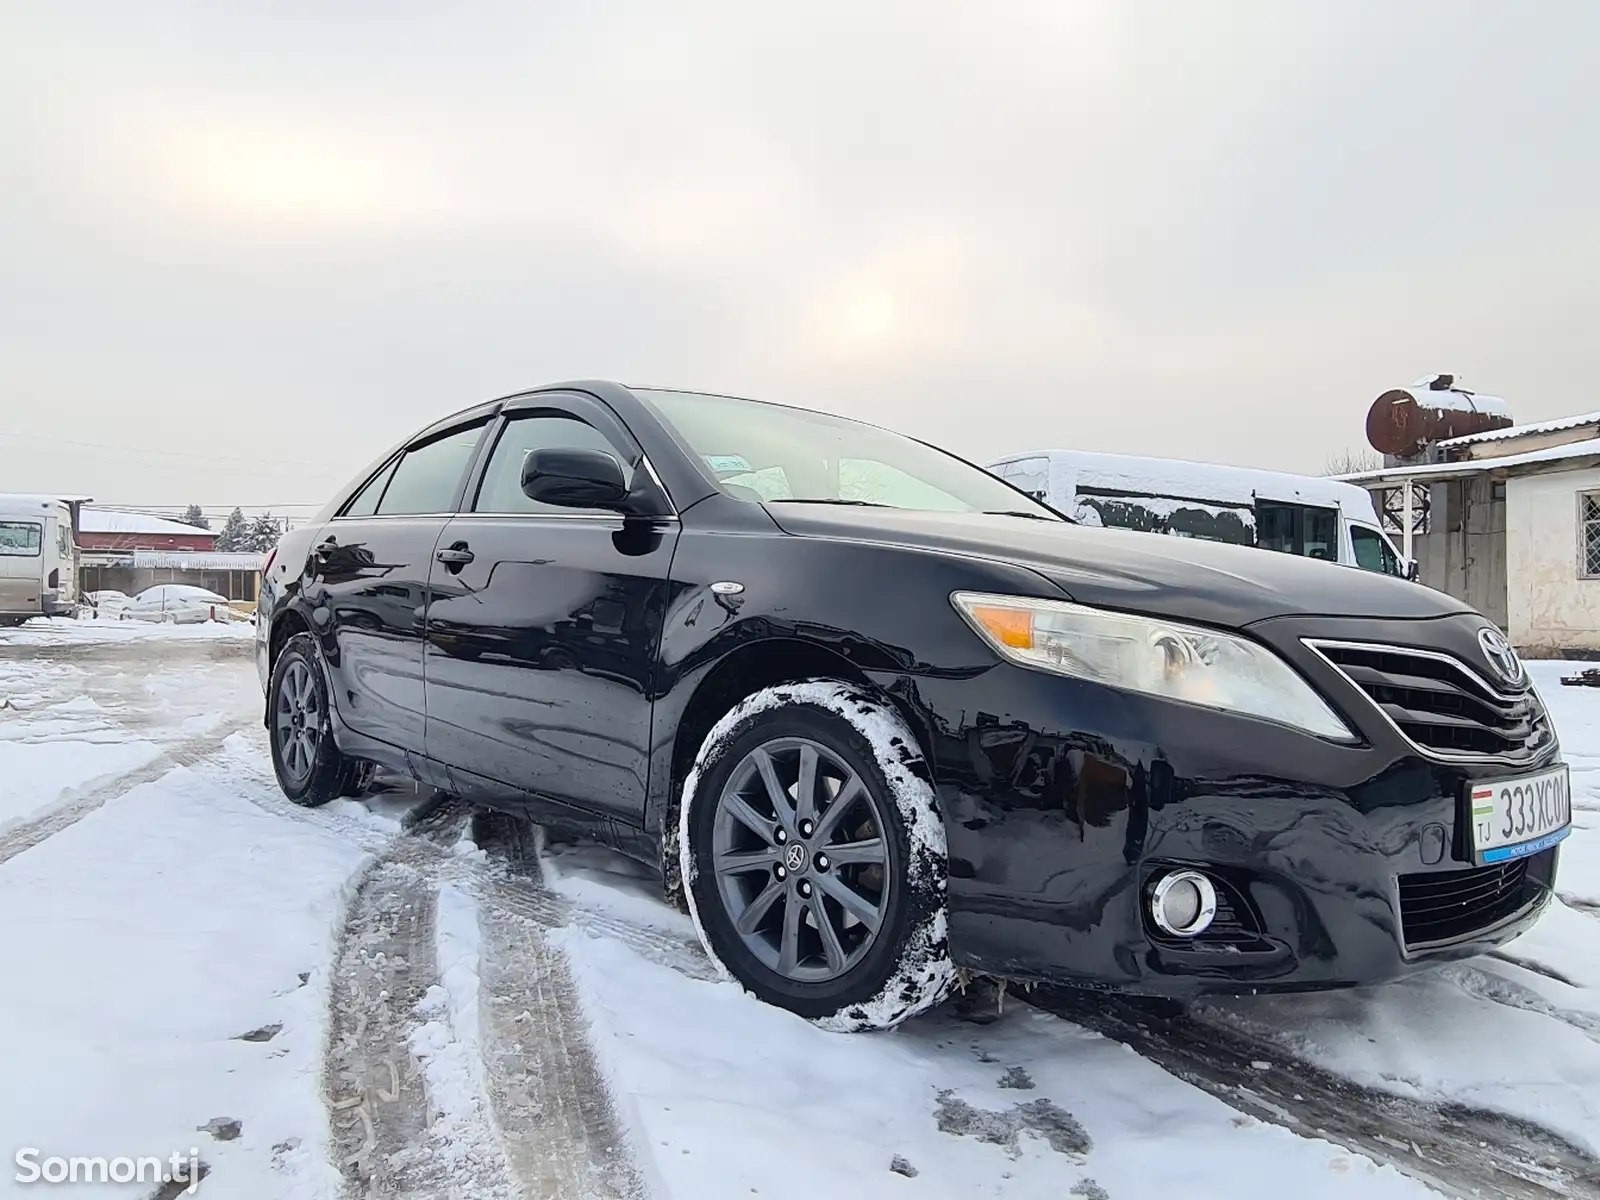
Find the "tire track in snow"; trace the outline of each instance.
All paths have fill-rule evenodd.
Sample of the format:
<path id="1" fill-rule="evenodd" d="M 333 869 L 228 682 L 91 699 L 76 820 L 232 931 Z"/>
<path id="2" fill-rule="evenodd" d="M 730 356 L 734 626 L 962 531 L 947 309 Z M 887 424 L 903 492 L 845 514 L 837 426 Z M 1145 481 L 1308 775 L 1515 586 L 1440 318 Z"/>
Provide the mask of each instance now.
<path id="1" fill-rule="evenodd" d="M 423 1024 L 417 1009 L 428 989 L 438 981 L 436 929 L 437 894 L 423 879 L 379 861 L 368 866 L 346 910 L 329 997 L 331 1019 L 324 1074 L 332 1139 L 341 1170 L 355 1195 L 409 1200 L 454 1195 L 507 1199 L 515 1194 L 499 1155 L 459 1141 L 441 1147 L 433 1127 L 438 1106 L 430 1102 L 422 1071 L 412 1052 L 412 1036 Z"/>
<path id="2" fill-rule="evenodd" d="M 642 957 L 700 980 L 718 978 L 697 940 L 623 920 L 604 911 L 573 903 L 547 889 L 537 875 L 511 870 L 506 862 L 459 854 L 453 849 L 472 807 L 452 798 L 430 809 L 398 836 L 369 820 L 333 809 L 306 809 L 285 800 L 265 763 L 264 748 L 257 755 L 233 754 L 223 783 L 236 789 L 244 782 L 252 784 L 243 797 L 268 812 L 321 827 L 394 865 L 411 869 L 437 886 L 448 885 L 459 888 L 485 907 L 544 929 L 572 926 L 622 942 Z M 265 736 L 253 729 L 249 737 Z"/>
<path id="3" fill-rule="evenodd" d="M 1563 904 L 1572 909 L 1592 918 L 1600 919 L 1600 903 L 1599 903 L 1570 894 L 1558 894 L 1558 898 Z"/>
<path id="4" fill-rule="evenodd" d="M 1369 1088 L 1286 1054 L 1282 1047 L 1257 1044 L 1230 1030 L 1120 996 L 1038 987 L 1025 996 L 1034 1005 L 1126 1045 L 1165 1070 L 1249 1116 L 1305 1136 L 1319 1137 L 1393 1167 L 1451 1196 L 1472 1200 L 1492 1195 L 1507 1200 L 1600 1200 L 1600 1162 L 1549 1130 L 1508 1115 L 1403 1098 Z"/>
<path id="5" fill-rule="evenodd" d="M 195 767 L 224 753 L 224 741 L 242 728 L 243 724 L 234 724 L 217 731 L 170 745 L 162 750 L 156 758 L 144 766 L 115 776 L 99 784 L 80 789 L 66 800 L 58 802 L 41 813 L 10 826 L 0 834 L 0 865 L 69 828 L 108 803 L 144 784 L 156 782 L 178 767 Z"/>
<path id="6" fill-rule="evenodd" d="M 1551 1002 L 1534 990 L 1503 976 L 1466 964 L 1459 963 L 1440 967 L 1440 974 L 1473 997 L 1505 1006 L 1530 1012 L 1570 1026 L 1600 1044 L 1600 1014 L 1565 1008 Z"/>
<path id="7" fill-rule="evenodd" d="M 616 1116 L 609 1089 L 588 1045 L 578 992 L 564 957 L 547 944 L 546 929 L 570 923 L 571 907 L 554 898 L 570 919 L 558 923 L 529 920 L 503 905 L 479 908 L 483 956 L 482 1018 L 491 1101 L 519 1177 L 533 1184 L 531 1195 L 640 1198 L 647 1194 Z M 501 813 L 481 812 L 474 817 L 474 840 L 504 861 L 506 891 L 525 895 L 545 891 L 535 834 L 530 825 Z M 570 1147 L 571 1153 L 553 1158 L 547 1147 L 552 1142 Z"/>
<path id="8" fill-rule="evenodd" d="M 496 848 L 509 850 L 509 861 L 461 855 L 454 848 L 472 815 L 469 807 L 452 799 L 426 810 L 398 836 L 336 810 L 309 810 L 289 804 L 258 770 L 229 770 L 235 787 L 246 773 L 256 785 L 247 798 L 268 811 L 327 828 L 377 856 L 355 897 L 341 937 L 328 1068 L 330 1107 L 336 1122 L 348 1110 L 337 1141 L 350 1178 L 376 1197 L 458 1194 L 489 1197 L 520 1193 L 533 1197 L 634 1200 L 645 1195 L 627 1139 L 619 1127 L 605 1080 L 592 1054 L 576 988 L 562 956 L 545 940 L 548 929 L 574 924 L 599 925 L 653 959 L 676 958 L 690 969 L 710 973 L 704 956 L 690 957 L 682 942 L 593 913 L 588 921 L 545 887 L 513 821 L 495 822 Z M 398 941 L 383 922 L 394 925 L 397 900 L 402 913 L 415 910 L 441 886 L 457 887 L 479 905 L 479 1010 L 491 1130 L 503 1157 L 471 1157 L 461 1170 L 445 1175 L 443 1151 L 408 1159 L 394 1148 L 425 1141 L 426 1117 L 402 1085 L 410 1081 L 426 1101 L 426 1091 L 406 1043 L 419 1022 L 412 1011 L 438 972 L 413 940 L 399 939 L 399 954 L 411 965 L 405 983 L 379 969 L 394 959 L 382 946 Z"/>

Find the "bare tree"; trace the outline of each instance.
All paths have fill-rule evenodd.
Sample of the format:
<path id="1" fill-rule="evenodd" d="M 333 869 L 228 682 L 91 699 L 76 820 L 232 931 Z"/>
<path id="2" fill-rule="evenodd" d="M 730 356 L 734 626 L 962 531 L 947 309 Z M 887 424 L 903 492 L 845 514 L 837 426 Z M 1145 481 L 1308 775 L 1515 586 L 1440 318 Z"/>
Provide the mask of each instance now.
<path id="1" fill-rule="evenodd" d="M 1329 454 L 1325 462 L 1324 475 L 1330 476 L 1345 475 L 1375 470 L 1383 466 L 1380 456 L 1370 449 L 1352 449 L 1348 447 L 1339 452 Z"/>

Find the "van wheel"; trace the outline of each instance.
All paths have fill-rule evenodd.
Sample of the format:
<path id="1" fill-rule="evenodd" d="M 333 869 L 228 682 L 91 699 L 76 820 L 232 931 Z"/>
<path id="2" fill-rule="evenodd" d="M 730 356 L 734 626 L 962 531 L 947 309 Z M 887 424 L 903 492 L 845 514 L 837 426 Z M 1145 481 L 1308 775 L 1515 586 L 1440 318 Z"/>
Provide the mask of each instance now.
<path id="1" fill-rule="evenodd" d="M 274 667 L 269 692 L 271 700 L 269 731 L 274 769 L 282 791 L 292 802 L 309 807 L 319 806 L 345 794 L 361 764 L 343 754 L 334 743 L 326 677 L 316 639 L 307 632 L 288 639 Z"/>
<path id="2" fill-rule="evenodd" d="M 946 938 L 947 851 L 944 832 L 924 760 L 913 736 L 893 708 L 856 687 L 831 680 L 772 687 L 745 700 L 712 728 L 685 785 L 679 824 L 679 854 L 685 895 L 706 950 L 720 971 L 758 998 L 838 1031 L 889 1028 L 945 999 L 956 982 Z"/>

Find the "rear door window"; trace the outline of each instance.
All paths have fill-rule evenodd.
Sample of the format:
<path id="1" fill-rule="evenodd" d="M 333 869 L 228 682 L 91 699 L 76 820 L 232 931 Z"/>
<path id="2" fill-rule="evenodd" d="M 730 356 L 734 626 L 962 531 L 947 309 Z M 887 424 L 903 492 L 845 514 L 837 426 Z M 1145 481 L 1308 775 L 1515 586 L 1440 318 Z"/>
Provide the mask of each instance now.
<path id="1" fill-rule="evenodd" d="M 399 461 L 398 458 L 383 467 L 349 502 L 342 515 L 348 517 L 362 517 L 374 515 L 388 483 Z"/>
<path id="2" fill-rule="evenodd" d="M 376 509 L 377 515 L 411 515 L 448 513 L 452 510 L 456 493 L 487 423 L 481 423 L 449 433 L 407 450 L 395 467 Z"/>

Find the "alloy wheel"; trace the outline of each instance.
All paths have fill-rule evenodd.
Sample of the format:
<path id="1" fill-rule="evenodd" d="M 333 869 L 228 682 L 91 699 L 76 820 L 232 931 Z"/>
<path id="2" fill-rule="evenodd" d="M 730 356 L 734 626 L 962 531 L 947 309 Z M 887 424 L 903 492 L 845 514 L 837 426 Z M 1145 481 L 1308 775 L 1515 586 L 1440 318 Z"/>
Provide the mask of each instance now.
<path id="1" fill-rule="evenodd" d="M 859 774 L 832 750 L 806 738 L 790 737 L 771 740 L 749 752 L 732 772 L 717 802 L 712 832 L 713 866 L 719 895 L 737 936 L 756 959 L 789 981 L 818 984 L 840 977 L 857 965 L 875 944 L 887 913 L 894 885 L 880 804 Z"/>
<path id="2" fill-rule="evenodd" d="M 280 759 L 287 774 L 298 784 L 309 777 L 315 764 L 322 725 L 321 720 L 320 700 L 309 666 L 302 660 L 297 659 L 287 665 L 279 687 L 276 722 Z"/>

